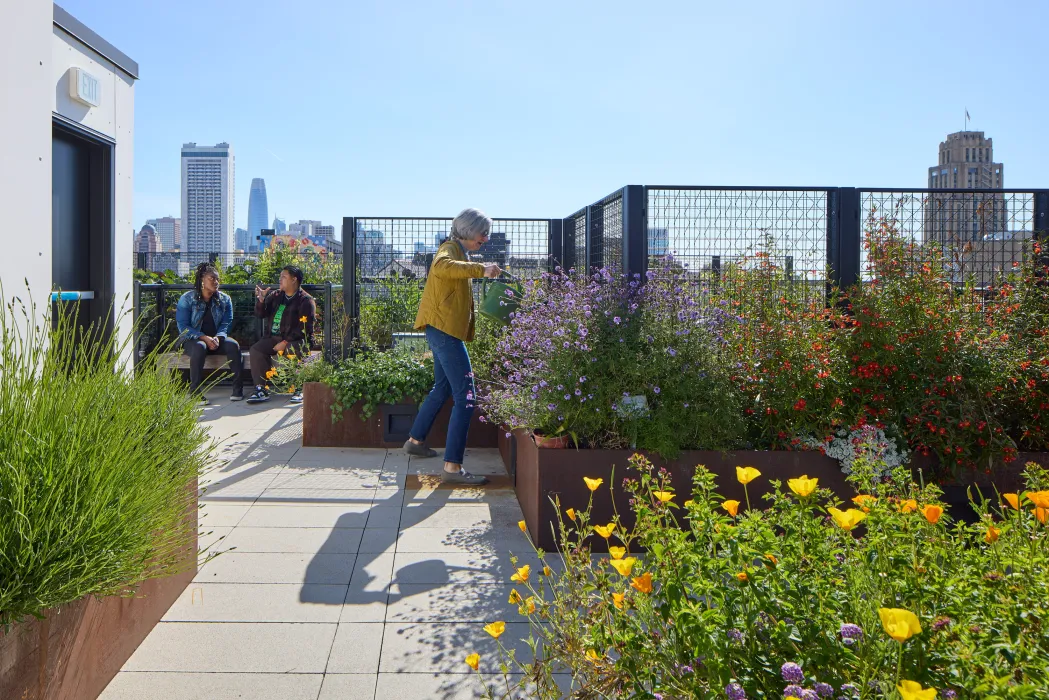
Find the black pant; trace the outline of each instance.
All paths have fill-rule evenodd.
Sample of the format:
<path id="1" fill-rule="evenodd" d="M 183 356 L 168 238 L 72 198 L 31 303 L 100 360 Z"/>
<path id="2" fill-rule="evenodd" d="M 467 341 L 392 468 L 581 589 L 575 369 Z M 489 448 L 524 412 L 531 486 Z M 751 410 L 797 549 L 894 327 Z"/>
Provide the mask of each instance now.
<path id="1" fill-rule="evenodd" d="M 265 375 L 272 367 L 271 358 L 277 354 L 274 346 L 282 342 L 282 338 L 275 336 L 260 339 L 249 349 L 250 367 L 255 385 L 265 387 L 267 383 Z M 285 350 L 285 354 L 292 353 L 305 361 L 303 352 L 306 348 L 305 341 L 294 344 L 289 344 Z"/>
<path id="2" fill-rule="evenodd" d="M 242 390 L 243 382 L 241 374 L 243 362 L 240 348 L 238 342 L 231 338 L 217 338 L 220 342 L 219 347 L 213 350 L 207 347 L 203 341 L 191 339 L 186 339 L 183 343 L 183 348 L 190 359 L 190 379 L 191 391 L 196 392 L 201 382 L 205 360 L 207 356 L 225 353 L 230 362 L 230 368 L 233 373 L 233 382 L 234 393 Z"/>

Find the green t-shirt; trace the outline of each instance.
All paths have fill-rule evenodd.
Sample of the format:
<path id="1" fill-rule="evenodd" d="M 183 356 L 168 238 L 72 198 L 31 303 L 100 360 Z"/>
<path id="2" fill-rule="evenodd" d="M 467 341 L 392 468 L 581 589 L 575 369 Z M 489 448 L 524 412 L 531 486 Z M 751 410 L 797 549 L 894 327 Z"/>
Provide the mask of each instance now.
<path id="1" fill-rule="evenodd" d="M 271 331 L 273 335 L 279 334 L 280 330 L 280 325 L 282 317 L 286 307 L 286 303 L 282 303 L 277 310 L 274 316 L 272 324 Z"/>

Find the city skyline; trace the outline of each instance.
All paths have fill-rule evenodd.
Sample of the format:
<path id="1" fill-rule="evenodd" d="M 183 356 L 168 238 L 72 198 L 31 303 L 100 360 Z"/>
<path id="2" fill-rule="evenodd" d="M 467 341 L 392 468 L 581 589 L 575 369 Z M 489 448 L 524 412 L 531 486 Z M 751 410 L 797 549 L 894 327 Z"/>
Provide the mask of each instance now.
<path id="1" fill-rule="evenodd" d="M 179 210 L 174 148 L 180 138 L 234 143 L 240 173 L 266 179 L 270 210 L 337 224 L 345 216 L 451 216 L 472 205 L 495 217 L 563 217 L 625 184 L 922 187 L 942 136 L 963 126 L 966 106 L 973 119 L 967 127 L 994 133 L 996 158 L 1009 164 L 1009 186 L 1031 188 L 1049 186 L 1049 143 L 1043 126 L 1049 95 L 1031 88 L 1030 69 L 1042 64 L 1040 28 L 1049 23 L 1049 3 L 1021 0 L 996 13 L 977 2 L 914 3 L 886 0 L 873 13 L 870 4 L 705 4 L 673 0 L 640 10 L 626 3 L 410 4 L 410 12 L 374 2 L 255 5 L 248 2 L 156 4 L 145 19 L 131 0 L 65 0 L 63 6 L 131 55 L 143 57 L 136 98 L 134 222 Z M 980 17 L 980 35 L 998 37 L 991 60 L 973 60 L 936 73 L 935 90 L 920 73 L 930 65 L 930 47 L 945 47 L 973 32 L 973 17 Z M 552 27 L 586 29 L 551 52 L 536 48 Z M 499 37 L 499 51 L 481 57 L 464 47 L 488 35 Z M 294 36 L 296 51 L 274 51 L 257 36 Z M 222 42 L 200 31 L 199 17 L 224 30 Z M 248 199 L 250 177 L 236 181 L 240 211 Z M 159 27 L 181 38 L 177 43 L 155 42 Z M 351 43 L 345 41 L 345 27 L 361 28 Z M 306 99 L 325 108 L 300 109 Z"/>

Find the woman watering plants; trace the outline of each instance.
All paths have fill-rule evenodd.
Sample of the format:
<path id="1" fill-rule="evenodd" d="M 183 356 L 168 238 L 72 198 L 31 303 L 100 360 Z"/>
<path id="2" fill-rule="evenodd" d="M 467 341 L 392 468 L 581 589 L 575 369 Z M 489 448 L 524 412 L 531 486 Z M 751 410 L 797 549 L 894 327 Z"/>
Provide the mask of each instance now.
<path id="1" fill-rule="evenodd" d="M 453 221 L 449 239 L 441 244 L 430 267 L 414 328 L 424 330 L 434 361 L 434 386 L 421 406 L 403 449 L 407 454 L 419 457 L 434 457 L 437 453 L 424 443 L 437 415 L 451 395 L 454 402 L 447 434 L 442 479 L 447 483 L 482 485 L 488 481 L 485 477 L 471 474 L 462 467 L 467 437 L 474 406 L 475 392 L 470 359 L 465 343 L 473 340 L 475 325 L 471 278 L 496 278 L 503 272 L 496 263 L 470 262 L 469 253 L 477 250 L 489 239 L 493 220 L 477 209 L 464 209 Z"/>

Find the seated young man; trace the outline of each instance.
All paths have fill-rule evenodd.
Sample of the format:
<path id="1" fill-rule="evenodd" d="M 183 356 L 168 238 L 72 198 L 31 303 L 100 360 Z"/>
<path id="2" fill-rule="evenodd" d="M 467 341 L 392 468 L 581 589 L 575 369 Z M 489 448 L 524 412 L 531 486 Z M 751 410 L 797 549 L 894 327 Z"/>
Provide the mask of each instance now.
<path id="1" fill-rule="evenodd" d="M 206 356 L 214 354 L 226 354 L 233 376 L 233 389 L 230 399 L 237 402 L 243 398 L 242 359 L 240 347 L 236 340 L 227 336 L 233 317 L 233 309 L 230 297 L 219 289 L 220 280 L 217 268 L 209 263 L 202 263 L 196 267 L 195 280 L 195 290 L 187 292 L 180 297 L 176 309 L 176 321 L 182 347 L 190 359 L 190 388 L 193 393 L 199 393 Z M 203 406 L 208 403 L 207 397 L 201 393 L 199 400 Z"/>
<path id="2" fill-rule="evenodd" d="M 270 397 L 267 389 L 266 374 L 272 367 L 272 358 L 279 353 L 291 353 L 305 360 L 308 356 L 314 328 L 316 308 L 314 299 L 301 288 L 303 274 L 300 268 L 289 264 L 281 270 L 278 290 L 256 286 L 256 298 L 255 315 L 264 319 L 262 338 L 249 349 L 250 365 L 255 387 L 254 393 L 247 399 L 248 404 L 268 401 Z M 301 389 L 297 389 L 290 400 L 294 403 L 302 403 Z"/>

